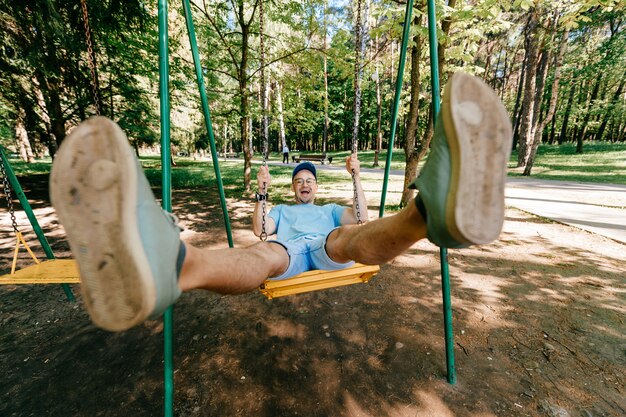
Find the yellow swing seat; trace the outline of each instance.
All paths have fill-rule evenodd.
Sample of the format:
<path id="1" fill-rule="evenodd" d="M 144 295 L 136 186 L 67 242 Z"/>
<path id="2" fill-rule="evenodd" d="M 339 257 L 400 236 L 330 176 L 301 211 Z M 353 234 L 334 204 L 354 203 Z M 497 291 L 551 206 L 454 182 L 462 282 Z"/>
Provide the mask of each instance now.
<path id="1" fill-rule="evenodd" d="M 359 283 L 367 283 L 381 268 L 377 265 L 370 265 L 356 264 L 351 267 L 340 270 L 327 271 L 317 270 L 305 272 L 294 277 L 282 280 L 267 280 L 260 286 L 259 290 L 269 299 L 302 293 L 337 287 Z"/>
<path id="2" fill-rule="evenodd" d="M 0 284 L 67 284 L 80 283 L 80 279 L 77 265 L 75 260 L 57 259 L 50 259 L 21 269 L 11 274 L 6 274 L 0 277 Z"/>
<path id="3" fill-rule="evenodd" d="M 28 245 L 21 232 L 16 229 L 15 232 L 16 238 L 16 242 L 12 264 L 11 273 L 0 276 L 0 285 L 5 284 L 61 284 L 80 283 L 80 279 L 77 264 L 75 260 L 49 259 L 43 262 L 39 261 Z M 22 244 L 36 264 L 17 270 L 16 269 L 19 249 Z"/>

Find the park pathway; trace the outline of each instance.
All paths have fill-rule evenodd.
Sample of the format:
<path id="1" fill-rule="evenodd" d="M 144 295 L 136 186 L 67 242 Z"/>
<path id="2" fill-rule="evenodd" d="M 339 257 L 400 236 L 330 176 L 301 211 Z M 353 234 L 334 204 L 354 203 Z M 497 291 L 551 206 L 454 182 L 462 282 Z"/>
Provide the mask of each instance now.
<path id="1" fill-rule="evenodd" d="M 626 244 L 626 186 L 613 184 L 585 183 L 536 179 L 530 178 L 508 178 L 505 194 L 507 205 L 517 208 L 530 213 L 607 237 Z"/>
<path id="2" fill-rule="evenodd" d="M 515 177 L 517 178 L 508 178 L 505 193 L 506 205 L 512 207 L 565 224 L 610 238 L 619 242 L 626 243 L 626 185 L 574 182 Z M 316 168 L 324 170 L 345 170 L 341 164 L 325 165 L 316 164 Z M 383 178 L 383 171 L 379 169 L 362 168 L 362 172 L 377 173 Z M 398 176 L 403 176 L 405 171 L 397 170 L 392 170 L 389 175 Z M 273 161 L 269 164 L 282 165 Z M 294 166 L 297 164 L 288 164 Z"/>

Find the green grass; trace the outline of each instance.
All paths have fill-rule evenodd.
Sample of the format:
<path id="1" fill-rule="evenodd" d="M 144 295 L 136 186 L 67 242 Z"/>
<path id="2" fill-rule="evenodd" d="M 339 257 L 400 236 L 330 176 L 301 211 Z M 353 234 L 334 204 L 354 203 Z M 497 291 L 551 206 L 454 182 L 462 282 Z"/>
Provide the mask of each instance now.
<path id="1" fill-rule="evenodd" d="M 24 176 L 46 174 L 50 173 L 51 164 L 52 162 L 50 158 L 43 158 L 36 161 L 32 163 L 27 163 L 19 159 L 9 159 L 10 164 L 14 171 L 17 176 Z"/>
<path id="2" fill-rule="evenodd" d="M 605 142 L 584 143 L 583 154 L 576 154 L 576 145 L 569 143 L 560 145 L 543 145 L 539 147 L 530 177 L 554 180 L 603 183 L 626 184 L 626 144 L 613 144 Z M 511 158 L 509 176 L 521 177 L 521 169 L 515 168 L 517 161 L 517 152 L 514 152 Z"/>
<path id="3" fill-rule="evenodd" d="M 583 154 L 575 154 L 575 144 L 551 145 L 541 145 L 532 172 L 533 178 L 573 181 L 605 183 L 626 184 L 626 144 L 585 143 Z M 176 158 L 178 166 L 172 168 L 172 189 L 187 189 L 216 187 L 216 179 L 211 161 L 195 161 L 190 158 Z M 220 158 L 220 169 L 227 197 L 242 196 L 244 192 L 243 185 L 243 163 L 236 161 L 224 161 Z M 271 165 L 273 197 L 275 202 L 288 201 L 291 197 L 289 188 L 291 168 L 287 166 Z M 24 176 L 50 173 L 51 160 L 47 158 L 29 164 L 17 159 L 11 159 L 11 165 L 18 176 Z M 151 183 L 156 186 L 160 186 L 160 158 L 156 156 L 143 156 L 141 162 Z M 340 187 L 344 187 L 347 177 L 343 170 L 337 171 L 319 171 L 320 183 L 327 187 L 336 183 Z M 392 161 L 392 170 L 404 170 L 404 151 L 394 149 Z M 362 167 L 371 167 L 374 159 L 374 151 L 358 152 Z M 343 160 L 351 153 L 346 152 L 329 152 L 333 157 L 333 166 L 343 166 Z M 521 176 L 521 171 L 515 167 L 518 153 L 514 152 L 510 161 L 509 175 L 515 177 Z M 255 189 L 258 165 L 253 163 L 251 177 Z M 383 172 L 387 153 L 381 153 L 379 170 Z M 282 161 L 282 155 L 278 153 L 272 153 L 269 160 Z M 378 191 L 382 185 L 372 183 L 370 188 Z M 255 160 L 260 161 L 260 156 L 255 154 Z M 367 185 L 367 176 L 363 180 Z"/>

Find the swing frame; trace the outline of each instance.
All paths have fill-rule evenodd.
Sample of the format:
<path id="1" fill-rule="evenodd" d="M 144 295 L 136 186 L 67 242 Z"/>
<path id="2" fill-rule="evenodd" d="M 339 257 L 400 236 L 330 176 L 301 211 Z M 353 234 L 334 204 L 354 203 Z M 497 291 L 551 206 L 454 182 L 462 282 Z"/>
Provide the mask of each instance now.
<path id="1" fill-rule="evenodd" d="M 229 247 L 233 247 L 231 230 L 224 195 L 208 103 L 189 0 L 182 0 L 204 117 L 208 133 L 224 218 Z M 169 78 L 168 51 L 167 0 L 158 0 L 159 44 L 159 69 L 161 109 L 161 149 L 168 149 L 170 141 L 169 125 L 170 121 L 169 92 L 168 86 Z M 393 143 L 395 136 L 400 97 L 413 6 L 413 0 L 407 0 L 401 50 L 392 116 L 391 131 L 380 209 L 380 218 L 384 213 L 385 197 L 391 163 Z M 445 344 L 447 372 L 447 381 L 451 384 L 456 384 L 456 374 L 454 364 L 454 345 L 452 327 L 449 272 L 446 248 L 440 248 L 442 281 L 442 291 L 444 307 Z M 164 384 L 165 390 L 164 413 L 166 417 L 173 417 L 173 319 L 172 306 L 164 314 Z M 439 110 L 439 83 L 435 7 L 434 0 L 427 0 L 432 89 L 433 120 L 436 120 Z M 171 211 L 171 178 L 168 152 L 162 154 L 163 206 Z"/>

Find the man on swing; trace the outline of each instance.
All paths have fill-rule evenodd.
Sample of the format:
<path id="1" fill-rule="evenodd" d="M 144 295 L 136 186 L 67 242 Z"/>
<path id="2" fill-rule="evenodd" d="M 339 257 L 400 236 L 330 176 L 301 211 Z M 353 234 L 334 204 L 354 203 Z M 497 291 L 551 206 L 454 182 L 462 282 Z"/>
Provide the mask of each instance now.
<path id="1" fill-rule="evenodd" d="M 198 288 L 225 294 L 245 293 L 257 289 L 266 278 L 283 279 L 313 268 L 336 269 L 346 267 L 354 261 L 372 265 L 388 262 L 425 237 L 440 247 L 457 248 L 488 243 L 498 238 L 504 220 L 504 185 L 512 138 L 510 122 L 505 109 L 495 92 L 477 78 L 459 73 L 453 75 L 447 84 L 428 159 L 414 183 L 419 192 L 414 202 L 394 215 L 357 225 L 357 212 L 334 205 L 315 206 L 313 202 L 317 188 L 316 173 L 313 164 L 300 164 L 293 170 L 292 183 L 296 205 L 275 207 L 265 219 L 265 233 L 277 233 L 278 241 L 260 242 L 249 247 L 212 250 L 197 248 L 181 241 L 175 218 L 162 210 L 155 200 L 147 180 L 124 134 L 117 125 L 105 118 L 93 118 L 80 125 L 65 139 L 56 156 L 51 175 L 51 198 L 60 220 L 66 230 L 71 249 L 79 265 L 84 303 L 95 325 L 111 331 L 123 331 L 151 317 L 157 317 L 177 300 L 182 292 Z M 253 222 L 254 234 L 262 234 L 263 201 L 271 181 L 267 167 L 262 167 L 257 178 L 259 187 Z M 359 179 L 359 163 L 355 156 L 346 161 L 348 172 L 354 170 L 361 219 L 367 220 L 367 207 Z"/>

